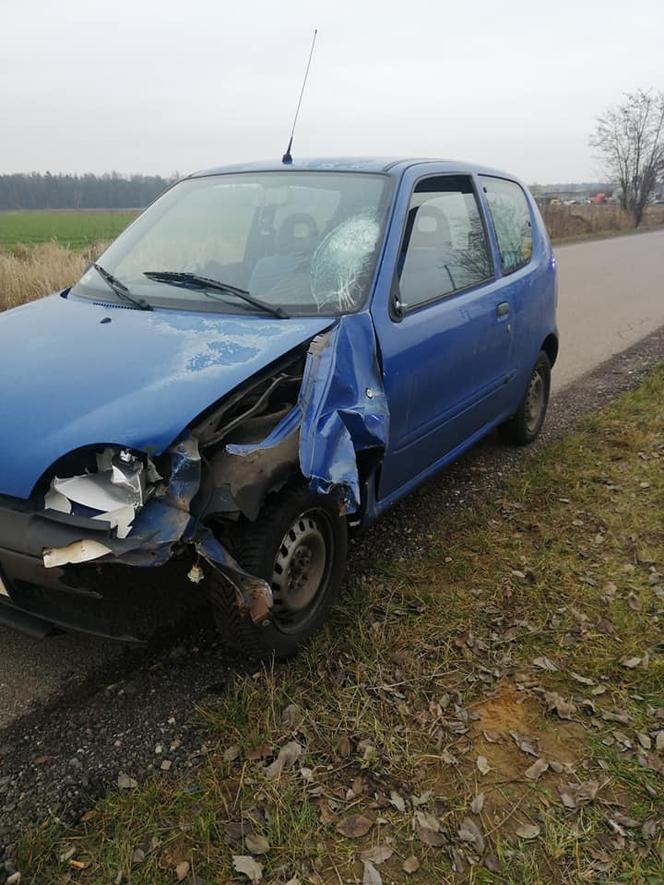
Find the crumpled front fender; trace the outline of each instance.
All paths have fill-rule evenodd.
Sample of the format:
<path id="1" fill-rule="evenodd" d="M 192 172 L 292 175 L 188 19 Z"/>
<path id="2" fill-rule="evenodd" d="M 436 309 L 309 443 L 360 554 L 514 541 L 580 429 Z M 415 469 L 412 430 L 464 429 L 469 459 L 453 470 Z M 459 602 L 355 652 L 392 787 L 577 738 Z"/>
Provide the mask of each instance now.
<path id="1" fill-rule="evenodd" d="M 355 513 L 361 505 L 361 490 L 357 459 L 358 453 L 370 450 L 384 451 L 389 437 L 389 413 L 378 358 L 375 334 L 370 315 L 363 313 L 342 317 L 332 329 L 314 339 L 309 349 L 301 388 L 297 404 L 261 443 L 246 445 L 227 445 L 227 452 L 243 456 L 264 448 L 276 446 L 299 429 L 299 464 L 301 472 L 309 481 L 313 491 L 324 494 L 334 491 L 340 493 L 347 513 Z"/>

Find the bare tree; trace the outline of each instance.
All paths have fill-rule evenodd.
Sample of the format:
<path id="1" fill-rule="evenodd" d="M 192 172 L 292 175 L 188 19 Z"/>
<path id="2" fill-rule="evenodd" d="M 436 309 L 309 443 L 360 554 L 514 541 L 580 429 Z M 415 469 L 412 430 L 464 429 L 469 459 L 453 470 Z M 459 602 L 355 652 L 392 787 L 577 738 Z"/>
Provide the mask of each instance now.
<path id="1" fill-rule="evenodd" d="M 664 93 L 641 90 L 634 93 L 627 93 L 622 104 L 609 110 L 597 119 L 596 129 L 589 142 L 596 149 L 607 174 L 620 187 L 620 201 L 622 208 L 631 213 L 636 227 L 641 223 L 644 209 L 664 171 Z"/>

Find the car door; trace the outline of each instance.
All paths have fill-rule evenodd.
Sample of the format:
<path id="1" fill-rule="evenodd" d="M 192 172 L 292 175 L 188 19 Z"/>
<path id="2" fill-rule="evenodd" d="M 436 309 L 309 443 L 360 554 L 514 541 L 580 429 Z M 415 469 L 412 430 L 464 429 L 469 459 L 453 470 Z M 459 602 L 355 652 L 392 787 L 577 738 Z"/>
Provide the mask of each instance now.
<path id="1" fill-rule="evenodd" d="M 392 292 L 398 308 L 390 310 L 385 301 L 375 300 L 372 310 L 383 362 L 384 384 L 390 412 L 390 439 L 380 476 L 378 496 L 381 500 L 396 494 L 476 435 L 500 413 L 506 401 L 504 390 L 509 375 L 511 327 L 509 298 L 497 281 L 495 261 L 473 175 L 437 174 L 414 179 L 405 198 L 401 197 L 402 226 L 400 245 L 394 252 L 395 275 Z"/>
<path id="2" fill-rule="evenodd" d="M 521 185 L 516 181 L 495 175 L 481 174 L 477 177 L 479 193 L 487 208 L 487 216 L 494 231 L 501 286 L 510 305 L 510 324 L 512 331 L 511 374 L 511 403 L 514 408 L 520 400 L 542 343 L 551 330 L 551 305 L 555 299 L 555 292 L 551 291 L 553 280 L 543 238 L 537 235 L 537 225 L 534 221 L 534 208 Z"/>

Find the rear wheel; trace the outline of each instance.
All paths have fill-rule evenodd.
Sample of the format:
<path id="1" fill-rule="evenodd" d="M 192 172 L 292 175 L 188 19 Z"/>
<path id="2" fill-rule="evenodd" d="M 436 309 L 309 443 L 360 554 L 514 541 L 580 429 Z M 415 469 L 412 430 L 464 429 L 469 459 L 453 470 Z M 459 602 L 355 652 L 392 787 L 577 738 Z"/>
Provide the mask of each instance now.
<path id="1" fill-rule="evenodd" d="M 347 531 L 345 519 L 339 514 L 338 500 L 332 496 L 313 495 L 304 483 L 288 487 L 266 504 L 255 522 L 244 521 L 236 528 L 233 538 L 233 552 L 238 562 L 247 572 L 263 578 L 271 585 L 274 601 L 271 619 L 266 626 L 253 624 L 249 618 L 240 616 L 232 589 L 216 572 L 211 579 L 211 599 L 217 627 L 225 643 L 253 658 L 286 658 L 297 652 L 324 623 L 337 598 L 344 574 L 347 554 Z"/>
<path id="2" fill-rule="evenodd" d="M 524 396 L 515 415 L 500 426 L 500 430 L 502 435 L 507 442 L 517 445 L 527 445 L 533 442 L 540 433 L 546 414 L 549 399 L 551 375 L 551 363 L 546 353 L 541 351 L 530 376 Z"/>

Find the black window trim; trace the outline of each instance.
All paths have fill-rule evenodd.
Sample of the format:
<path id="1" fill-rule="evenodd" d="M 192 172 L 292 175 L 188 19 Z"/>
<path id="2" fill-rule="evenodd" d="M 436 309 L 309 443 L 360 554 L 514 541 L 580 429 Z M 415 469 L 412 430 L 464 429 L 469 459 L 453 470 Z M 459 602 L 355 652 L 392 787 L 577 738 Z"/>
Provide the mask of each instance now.
<path id="1" fill-rule="evenodd" d="M 487 198 L 487 193 L 484 189 L 484 185 L 482 184 L 483 192 L 487 207 L 487 212 L 490 216 L 496 242 L 501 271 L 501 278 L 509 276 L 529 266 L 534 260 L 534 243 L 535 239 L 534 234 L 535 228 L 532 208 L 528 194 L 520 182 L 508 177 L 499 175 L 494 175 L 486 173 L 478 173 L 478 179 L 491 179 L 508 182 L 518 187 L 522 193 L 526 202 L 530 221 L 531 237 L 531 253 L 528 260 L 509 270 L 505 270 L 498 240 L 497 231 L 490 204 Z"/>
<path id="2" fill-rule="evenodd" d="M 400 276 L 398 264 L 403 249 L 408 226 L 408 210 L 403 221 L 397 256 L 397 263 L 393 274 L 389 310 L 390 317 L 394 323 L 400 322 L 407 316 L 438 303 L 469 293 L 495 282 L 497 278 L 495 264 L 488 227 L 488 222 L 485 216 L 484 205 L 477 188 L 476 173 L 469 171 L 453 171 L 437 172 L 431 171 L 424 173 L 413 181 L 409 196 L 408 205 L 420 182 L 433 178 L 464 177 L 469 178 L 472 191 L 480 217 L 489 259 L 493 269 L 491 275 L 475 283 L 456 290 L 438 295 L 409 307 L 400 302 Z M 395 310 L 395 295 L 401 305 L 399 312 Z"/>

